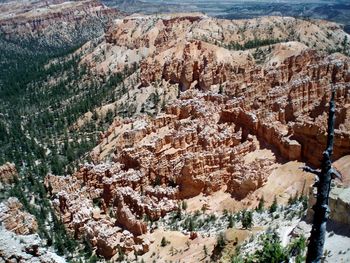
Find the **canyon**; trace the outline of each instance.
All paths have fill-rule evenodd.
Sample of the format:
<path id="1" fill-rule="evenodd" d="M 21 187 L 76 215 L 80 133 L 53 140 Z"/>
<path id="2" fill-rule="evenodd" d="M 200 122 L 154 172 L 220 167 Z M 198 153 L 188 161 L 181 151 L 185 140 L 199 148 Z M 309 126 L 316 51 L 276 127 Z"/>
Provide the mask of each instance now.
<path id="1" fill-rule="evenodd" d="M 324 42 L 315 39 L 316 49 L 308 48 L 303 42 L 307 42 L 307 35 L 300 36 L 301 42 L 290 41 L 262 47 L 265 59 L 259 62 L 253 57 L 257 49 L 232 51 L 224 45 L 240 39 L 227 29 L 236 23 L 247 28 L 253 27 L 252 31 L 243 31 L 245 42 L 263 34 L 258 31 L 279 19 L 282 26 L 305 22 L 287 18 L 263 18 L 257 27 L 257 20 L 237 21 L 217 20 L 200 15 L 182 14 L 158 18 L 145 16 L 128 18 L 116 21 L 116 25 L 106 33 L 105 40 L 83 58 L 82 62 L 94 68 L 98 74 L 109 71 L 117 71 L 128 65 L 141 61 L 132 93 L 127 96 L 151 96 L 150 89 L 158 94 L 159 100 L 153 103 L 163 104 L 161 111 L 150 116 L 139 114 L 131 118 L 116 118 L 106 132 L 101 135 L 99 145 L 90 152 L 92 163 L 83 165 L 73 176 L 59 177 L 50 174 L 45 180 L 46 187 L 54 198 L 54 206 L 72 235 L 78 238 L 83 236 L 88 237 L 100 256 L 115 259 L 120 250 L 127 254 L 133 251 L 138 254 L 146 254 L 154 241 L 147 238 L 155 230 L 144 219 L 155 221 L 178 209 L 178 201 L 191 200 L 201 196 L 213 196 L 220 192 L 231 205 L 216 209 L 222 212 L 224 207 L 234 211 L 244 208 L 254 208 L 262 195 L 270 205 L 276 193 L 281 204 L 297 193 L 306 193 L 313 180 L 312 175 L 298 172 L 304 162 L 318 167 L 326 145 L 327 107 L 331 88 L 336 88 L 336 132 L 334 152 L 334 160 L 350 154 L 350 83 L 349 58 L 339 53 L 328 55 L 323 51 L 327 45 L 333 45 L 330 39 Z M 268 178 L 276 175 L 287 161 L 290 175 L 290 186 L 279 190 Z M 344 37 L 340 29 L 332 34 L 334 43 Z M 179 92 L 177 98 L 167 99 L 169 91 L 164 86 Z M 338 29 L 332 24 L 324 23 L 317 30 Z M 214 38 L 209 42 L 202 40 L 210 36 Z M 121 100 L 129 102 L 125 95 Z"/>
<path id="2" fill-rule="evenodd" d="M 333 162 L 344 179 L 335 183 L 330 196 L 331 222 L 343 228 L 348 228 L 350 132 L 350 36 L 335 22 L 274 16 L 238 20 L 218 19 L 199 13 L 158 14 L 154 15 L 134 14 L 130 15 L 108 7 L 95 0 L 65 2 L 59 1 L 11 3 L 0 4 L 0 28 L 2 40 L 8 43 L 22 38 L 29 43 L 37 41 L 39 48 L 80 45 L 60 59 L 77 59 L 73 71 L 80 74 L 71 87 L 82 93 L 74 97 L 93 97 L 88 90 L 108 89 L 107 97 L 90 107 L 84 107 L 76 121 L 63 120 L 64 130 L 60 136 L 57 130 L 52 138 L 56 140 L 54 147 L 42 150 L 43 157 L 31 161 L 40 164 L 52 153 L 53 159 L 43 170 L 44 178 L 37 178 L 27 171 L 25 160 L 15 164 L 7 163 L 0 167 L 0 187 L 6 194 L 0 204 L 1 231 L 6 237 L 15 236 L 39 242 L 40 220 L 24 209 L 31 206 L 38 207 L 40 195 L 46 197 L 52 208 L 44 222 L 56 217 L 70 237 L 89 246 L 91 254 L 103 260 L 120 261 L 184 260 L 178 256 L 184 253 L 187 262 L 197 262 L 203 259 L 230 262 L 236 248 L 242 245 L 242 253 L 253 253 L 254 242 L 248 241 L 273 227 L 277 229 L 285 246 L 291 244 L 294 238 L 306 235 L 312 218 L 314 176 L 301 170 L 306 164 L 318 169 L 327 141 L 328 104 L 332 88 L 336 91 L 336 117 Z M 98 134 L 97 143 L 60 176 L 49 165 L 66 157 L 57 150 L 86 139 L 89 143 L 92 132 Z M 11 194 L 27 172 L 28 181 L 39 193 L 29 193 L 29 206 Z M 61 74 L 39 79 L 38 88 L 49 88 L 60 82 L 71 84 L 72 72 L 64 69 Z M 34 257 L 44 263 L 44 254 L 59 262 L 60 258 L 35 244 L 26 255 L 13 251 L 19 257 Z M 241 215 L 247 210 L 253 213 L 254 227 L 246 230 L 240 222 Z M 220 254 L 215 240 L 220 233 L 225 233 L 226 246 Z M 45 110 L 49 113 L 57 105 L 69 108 L 72 97 L 48 106 Z M 61 66 L 59 58 L 53 57 L 44 67 Z M 3 252 L 0 245 L 0 256 L 6 261 L 12 252 Z M 267 212 L 274 202 L 278 203 L 277 212 Z M 336 232 L 335 238 L 346 241 L 347 237 Z M 264 199 L 264 212 L 256 209 Z M 236 226 L 225 226 L 235 217 Z M 106 129 L 102 120 L 110 118 Z M 88 125 L 93 125 L 93 131 L 86 130 Z M 96 127 L 103 124 L 101 133 Z M 37 185 L 42 182 L 44 190 Z"/>

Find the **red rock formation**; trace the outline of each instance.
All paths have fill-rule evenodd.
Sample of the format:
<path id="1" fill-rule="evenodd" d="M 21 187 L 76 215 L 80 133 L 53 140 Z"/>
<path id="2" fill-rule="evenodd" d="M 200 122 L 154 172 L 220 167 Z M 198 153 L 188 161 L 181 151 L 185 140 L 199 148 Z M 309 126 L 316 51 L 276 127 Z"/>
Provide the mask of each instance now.
<path id="1" fill-rule="evenodd" d="M 143 220 L 144 215 L 153 220 L 158 219 L 170 211 L 177 209 L 177 203 L 162 196 L 157 197 L 150 195 L 141 195 L 132 189 L 140 190 L 143 186 L 140 172 L 132 169 L 125 171 L 120 164 L 101 164 L 96 166 L 92 165 L 84 165 L 73 177 L 58 177 L 50 175 L 45 178 L 45 184 L 50 193 L 58 196 L 54 201 L 55 210 L 62 215 L 61 216 L 69 231 L 77 238 L 87 237 L 90 243 L 97 248 L 97 253 L 109 259 L 118 252 L 118 246 L 127 253 L 134 250 L 138 253 L 143 253 L 147 252 L 149 244 L 147 240 L 137 236 L 147 233 L 147 225 Z"/>
<path id="2" fill-rule="evenodd" d="M 16 169 L 15 164 L 9 163 L 5 163 L 4 165 L 0 166 L 0 182 L 4 184 L 9 184 L 13 182 L 14 178 L 18 176 L 17 170 Z"/>
<path id="3" fill-rule="evenodd" d="M 229 80 L 240 89 L 243 88 L 240 82 L 234 83 L 241 75 L 252 74 L 250 66 L 255 64 L 254 49 L 247 51 L 233 51 L 232 47 L 236 44 L 243 45 L 250 41 L 272 39 L 287 39 L 300 42 L 292 42 L 277 44 L 279 50 L 267 55 L 268 65 L 273 67 L 280 65 L 280 61 L 290 57 L 290 61 L 294 66 L 285 68 L 286 73 L 282 74 L 269 69 L 253 69 L 259 72 L 270 75 L 275 87 L 282 80 L 288 80 L 298 71 L 303 62 L 299 59 L 298 52 L 312 46 L 319 50 L 336 49 L 339 43 L 339 39 L 344 39 L 346 33 L 337 25 L 333 23 L 322 21 L 322 23 L 282 17 L 268 17 L 246 20 L 227 20 L 211 18 L 201 14 L 168 14 L 153 16 L 142 15 L 138 14 L 115 20 L 106 33 L 104 41 L 84 58 L 83 62 L 102 73 L 122 71 L 126 66 L 130 67 L 136 63 L 141 63 L 141 82 L 145 87 L 154 81 L 165 79 L 173 83 L 179 83 L 184 91 L 192 85 L 205 90 L 209 89 L 211 85 L 225 82 Z M 307 33 L 303 28 L 312 28 L 313 34 Z M 275 28 L 271 33 L 270 28 Z"/>
<path id="4" fill-rule="evenodd" d="M 3 224 L 6 229 L 20 235 L 27 235 L 32 234 L 36 232 L 38 227 L 37 222 L 34 216 L 26 212 L 22 211 L 23 205 L 19 202 L 17 198 L 11 197 L 5 201 L 0 204 L 0 223 Z"/>
<path id="5" fill-rule="evenodd" d="M 47 1 L 39 1 L 28 5 L 28 3 L 17 4 L 10 8 L 4 5 L 5 6 L 0 7 L 0 12 L 2 15 L 0 18 L 0 30 L 6 37 L 14 34 L 24 35 L 22 34 L 38 33 L 48 27 L 56 23 L 60 23 L 63 21 L 70 23 L 79 23 L 83 20 L 89 19 L 91 17 L 115 16 L 117 14 L 116 10 L 108 8 L 96 0 L 90 0 L 88 1 L 76 1 L 72 2 L 58 1 L 54 3 L 50 3 Z M 7 8 L 11 11 L 9 14 Z"/>
<path id="6" fill-rule="evenodd" d="M 120 202 L 116 211 L 117 215 L 117 223 L 122 226 L 122 227 L 127 229 L 132 233 L 138 236 L 143 234 L 147 232 L 147 225 L 143 222 L 139 220 L 136 219 L 136 218 L 128 207 L 124 203 Z"/>
<path id="7" fill-rule="evenodd" d="M 234 199 L 240 200 L 248 196 L 266 182 L 272 164 L 270 160 L 259 159 L 248 164 L 242 161 L 243 156 L 256 150 L 259 141 L 264 145 L 274 148 L 279 155 L 288 160 L 302 160 L 317 164 L 316 152 L 323 150 L 326 136 L 324 131 L 327 107 L 326 105 L 330 79 L 337 79 L 337 126 L 335 150 L 335 156 L 342 156 L 350 151 L 348 129 L 350 120 L 348 115 L 349 95 L 349 82 L 347 75 L 349 59 L 338 55 L 324 56 L 308 50 L 293 58 L 287 58 L 274 68 L 269 70 L 258 67 L 249 68 L 231 75 L 224 85 L 224 94 L 218 94 L 212 91 L 202 91 L 192 88 L 182 93 L 180 98 L 165 107 L 165 111 L 154 118 L 147 116 L 141 116 L 134 119 L 116 119 L 91 154 L 95 163 L 101 162 L 107 156 L 113 161 L 95 165 L 87 164 L 71 177 L 48 176 L 45 183 L 50 192 L 57 195 L 54 201 L 56 209 L 62 216 L 65 224 L 76 237 L 89 236 L 90 241 L 101 255 L 110 257 L 116 253 L 115 244 L 116 240 L 129 240 L 121 245 L 126 252 L 133 250 L 144 251 L 139 243 L 140 236 L 148 231 L 144 216 L 155 221 L 167 213 L 177 209 L 177 200 L 196 196 L 202 193 L 209 194 L 225 187 Z M 106 222 L 103 230 L 94 226 L 97 222 Z M 128 229 L 127 233 L 122 233 L 122 229 Z"/>
<path id="8" fill-rule="evenodd" d="M 269 170 L 274 161 L 261 159 L 245 165 L 243 161 L 232 166 L 232 175 L 228 181 L 227 185 L 227 189 L 231 194 L 234 197 L 239 200 L 243 199 L 250 193 L 254 191 L 263 186 L 263 184 L 267 181 L 269 174 Z"/>
<path id="9" fill-rule="evenodd" d="M 179 86 L 183 91 L 177 99 L 165 106 L 164 112 L 155 117 L 139 116 L 132 119 L 116 119 L 106 133 L 102 135 L 100 143 L 90 154 L 95 164 L 85 164 L 71 177 L 46 176 L 45 185 L 54 198 L 55 210 L 61 214 L 66 227 L 78 238 L 86 235 L 99 254 L 109 258 L 116 254 L 116 243 L 126 252 L 134 250 L 140 253 L 147 250 L 147 244 L 143 244 L 143 235 L 148 229 L 144 219 L 156 220 L 177 209 L 177 200 L 226 189 L 237 200 L 243 199 L 262 186 L 271 172 L 272 160 L 258 159 L 248 164 L 242 159 L 261 145 L 274 149 L 277 157 L 286 160 L 301 160 L 317 165 L 320 151 L 324 151 L 327 104 L 331 81 L 336 82 L 337 96 L 337 128 L 335 142 L 335 158 L 350 153 L 350 119 L 349 115 L 350 95 L 349 58 L 338 54 L 328 55 L 309 49 L 305 46 L 294 42 L 279 44 L 271 48 L 264 63 L 257 65 L 249 51 L 232 51 L 204 41 L 210 34 L 200 34 L 210 28 L 211 23 L 218 25 L 218 21 L 199 17 L 163 18 L 136 16 L 120 20 L 107 32 L 103 48 L 110 52 L 108 59 L 119 66 L 141 61 L 140 82 L 144 87 L 156 81 L 166 81 Z M 95 67 L 98 63 L 87 56 L 83 62 Z M 234 25 L 228 21 L 221 21 L 223 29 Z M 229 44 L 216 36 L 221 46 Z"/>
<path id="10" fill-rule="evenodd" d="M 179 83 L 182 90 L 186 90 L 189 89 L 192 83 L 196 82 L 195 87 L 202 90 L 209 90 L 212 85 L 223 83 L 229 78 L 230 72 L 235 71 L 235 58 L 231 52 L 222 48 L 197 40 L 184 43 L 180 43 L 174 47 L 147 60 L 142 61 L 141 66 L 141 82 L 143 86 L 147 86 L 151 83 L 162 78 L 173 83 Z M 244 59 L 248 62 L 245 64 L 249 65 L 249 56 L 245 55 Z"/>
<path id="11" fill-rule="evenodd" d="M 208 29 L 208 23 L 216 25 L 226 34 L 230 33 L 237 35 L 228 28 L 234 25 L 240 28 L 241 24 L 227 21 L 213 21 L 203 16 L 192 19 L 186 16 L 179 20 L 160 17 L 129 17 L 110 28 L 106 38 L 107 43 L 139 50 L 147 49 L 146 58 L 141 61 L 140 81 L 143 86 L 147 86 L 156 81 L 164 80 L 178 85 L 183 90 L 194 88 L 207 92 L 214 89 L 219 85 L 227 97 L 224 97 L 225 108 L 222 112 L 222 122 L 234 122 L 242 131 L 245 137 L 250 133 L 274 147 L 288 160 L 305 160 L 316 166 L 319 160 L 313 157 L 314 153 L 306 145 L 309 141 L 313 147 L 318 144 L 316 152 L 322 151 L 325 136 L 309 133 L 308 122 L 314 123 L 325 111 L 331 81 L 337 82 L 339 121 L 338 145 L 334 154 L 338 158 L 349 152 L 347 125 L 348 121 L 349 87 L 349 59 L 338 54 L 328 56 L 315 50 L 311 50 L 299 43 L 292 42 L 275 45 L 262 65 L 257 65 L 249 52 L 233 51 L 218 47 L 219 43 L 224 46 L 228 44 L 229 35 L 222 39 Z M 167 108 L 167 112 L 176 115 L 181 114 L 180 119 L 193 116 L 193 105 L 189 103 L 184 107 Z M 286 19 L 283 24 L 298 24 L 299 21 Z M 131 36 L 126 27 L 134 28 L 135 35 Z M 173 21 L 178 21 L 182 27 L 175 27 Z M 271 20 L 262 18 L 263 23 L 269 24 Z M 126 138 L 134 140 L 132 131 Z M 250 20 L 243 23 L 256 25 Z M 179 109 L 182 113 L 174 112 Z M 130 157 L 128 152 L 126 159 Z M 314 126 L 313 131 L 318 129 Z"/>

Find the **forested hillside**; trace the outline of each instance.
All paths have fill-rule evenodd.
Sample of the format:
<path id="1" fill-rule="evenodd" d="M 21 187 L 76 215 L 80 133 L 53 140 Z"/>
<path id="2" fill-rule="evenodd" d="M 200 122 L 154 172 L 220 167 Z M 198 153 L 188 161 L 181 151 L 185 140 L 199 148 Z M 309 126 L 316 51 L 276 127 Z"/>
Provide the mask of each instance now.
<path id="1" fill-rule="evenodd" d="M 99 132 L 105 130 L 113 119 L 114 111 L 99 122 L 95 119 L 78 130 L 72 128 L 72 124 L 83 114 L 122 95 L 121 82 L 130 71 L 104 77 L 97 77 L 85 67 L 79 65 L 81 54 L 77 49 L 81 46 L 65 47 L 54 49 L 36 49 L 35 43 L 30 45 L 10 42 L 2 39 L 0 47 L 0 82 L 0 166 L 6 162 L 14 162 L 20 175 L 14 186 L 1 197 L 16 196 L 24 205 L 26 210 L 37 217 L 39 225 L 39 232 L 49 243 L 53 243 L 61 254 L 73 245 L 64 246 L 60 243 L 65 239 L 65 230 L 61 227 L 57 218 L 53 217 L 51 206 L 46 198 L 46 192 L 43 185 L 43 178 L 48 172 L 60 175 L 70 174 L 78 167 L 78 163 L 82 162 L 89 157 L 85 154 L 96 145 Z M 56 230 L 51 232 L 46 225 L 50 220 L 52 224 L 48 224 Z"/>

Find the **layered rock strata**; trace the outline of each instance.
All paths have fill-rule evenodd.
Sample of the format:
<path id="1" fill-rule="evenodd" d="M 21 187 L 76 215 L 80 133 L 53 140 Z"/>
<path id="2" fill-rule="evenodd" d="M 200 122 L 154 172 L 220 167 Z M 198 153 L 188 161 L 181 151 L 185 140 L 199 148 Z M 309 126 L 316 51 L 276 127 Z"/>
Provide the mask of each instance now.
<path id="1" fill-rule="evenodd" d="M 46 177 L 46 184 L 55 198 L 55 206 L 69 230 L 78 238 L 88 236 L 101 255 L 111 258 L 117 251 L 117 243 L 126 252 L 137 249 L 142 253 L 148 248 L 143 242 L 143 235 L 149 231 L 144 220 L 155 220 L 176 209 L 178 200 L 197 196 L 202 193 L 209 194 L 225 187 L 234 199 L 241 200 L 248 196 L 263 185 L 271 172 L 271 165 L 273 161 L 262 158 L 248 164 L 241 161 L 243 157 L 257 149 L 259 143 L 274 148 L 279 155 L 287 160 L 303 160 L 317 165 L 317 152 L 324 149 L 329 82 L 336 79 L 338 124 L 336 130 L 335 159 L 350 151 L 347 144 L 349 119 L 346 113 L 349 102 L 348 58 L 335 55 L 323 57 L 313 51 L 308 50 L 293 58 L 286 59 L 281 65 L 274 68 L 274 75 L 261 69 L 234 75 L 241 80 L 235 84 L 225 82 L 224 95 L 211 91 L 199 91 L 193 87 L 181 94 L 180 98 L 165 106 L 164 112 L 155 117 L 140 116 L 134 119 L 116 119 L 108 130 L 101 138 L 100 144 L 92 151 L 91 156 L 96 164 L 87 164 L 71 177 L 60 177 L 50 176 Z M 319 140 L 318 145 L 308 148 L 312 140 Z M 242 79 L 251 84 L 241 87 Z M 301 137 L 301 126 L 308 132 Z M 284 77 L 276 84 L 276 75 Z M 109 162 L 99 163 L 107 158 Z"/>
<path id="2" fill-rule="evenodd" d="M 99 72 L 119 71 L 140 62 L 139 81 L 140 86 L 157 85 L 165 81 L 178 86 L 181 91 L 196 89 L 206 92 L 214 91 L 226 95 L 224 100 L 229 101 L 222 112 L 222 120 L 234 122 L 238 126 L 242 127 L 245 134 L 254 134 L 260 140 L 272 145 L 286 158 L 292 160 L 304 160 L 314 165 L 319 165 L 319 157 L 324 148 L 326 139 L 325 133 L 326 111 L 331 83 L 335 84 L 337 91 L 337 137 L 335 151 L 336 160 L 349 152 L 349 58 L 340 54 L 329 55 L 318 51 L 328 49 L 336 49 L 341 41 L 349 37 L 336 24 L 323 21 L 307 21 L 291 18 L 269 17 L 237 21 L 213 19 L 201 14 L 178 14 L 174 15 L 147 16 L 136 15 L 116 20 L 105 35 L 105 40 L 84 57 L 82 62 L 94 68 Z M 265 44 L 258 45 L 259 41 L 277 38 L 283 42 L 271 45 Z M 250 43 L 253 48 L 245 50 L 233 50 L 232 42 L 243 46 Z M 263 52 L 264 59 L 260 61 L 256 56 Z M 314 49 L 310 49 L 305 45 L 312 45 Z"/>
<path id="3" fill-rule="evenodd" d="M 102 163 L 97 165 L 87 164 L 71 177 L 47 176 L 45 182 L 47 188 L 54 199 L 55 208 L 71 233 L 78 238 L 87 237 L 101 255 L 109 258 L 118 252 L 118 244 L 126 252 L 136 249 L 140 253 L 146 252 L 149 241 L 142 236 L 150 230 L 145 222 L 157 220 L 170 212 L 178 209 L 178 200 L 195 196 L 201 193 L 209 194 L 220 189 L 226 185 L 230 185 L 236 190 L 229 190 L 233 197 L 242 198 L 261 186 L 267 178 L 268 173 L 263 171 L 267 161 L 259 160 L 252 165 L 237 164 L 242 156 L 256 149 L 258 143 L 254 136 L 250 136 L 242 143 L 242 130 L 235 131 L 234 123 L 220 123 L 220 114 L 211 114 L 221 108 L 217 103 L 223 99 L 223 95 L 202 96 L 201 100 L 195 97 L 196 93 L 186 92 L 187 98 L 179 101 L 179 105 L 167 108 L 167 112 L 154 119 L 142 117 L 134 121 L 118 119 L 105 136 L 104 143 L 92 153 L 96 159 L 101 153 L 97 150 L 112 147 L 112 149 L 105 149 L 113 152 L 112 162 Z M 254 172 L 255 178 L 243 176 L 242 171 L 249 167 L 260 167 L 261 171 Z M 240 182 L 246 186 L 241 188 L 235 186 Z"/>
<path id="4" fill-rule="evenodd" d="M 202 89 L 209 89 L 211 84 L 216 84 L 224 82 L 230 78 L 231 72 L 242 73 L 246 71 L 248 66 L 259 60 L 266 61 L 268 65 L 277 65 L 292 54 L 297 54 L 297 51 L 290 51 L 290 46 L 303 51 L 307 46 L 320 50 L 335 50 L 339 48 L 339 44 L 348 36 L 339 25 L 325 21 L 308 21 L 287 17 L 267 17 L 244 20 L 228 20 L 211 18 L 202 14 L 172 14 L 152 16 L 140 15 L 139 14 L 115 20 L 106 33 L 104 38 L 97 46 L 92 43 L 87 44 L 84 48 L 90 48 L 83 61 L 103 74 L 123 70 L 126 65 L 130 67 L 136 64 L 141 64 L 142 72 L 140 80 L 143 87 L 162 78 L 180 84 L 183 89 L 189 88 L 190 84 L 196 81 L 196 85 Z M 281 48 L 272 54 L 268 53 L 275 42 L 289 42 Z M 268 48 L 256 51 L 256 47 L 266 46 Z"/>
<path id="5" fill-rule="evenodd" d="M 10 35 L 15 32 L 21 35 L 26 34 L 29 32 L 35 32 L 37 33 L 56 23 L 67 22 L 77 22 L 89 18 L 89 16 L 103 18 L 101 17 L 111 15 L 116 12 L 116 11 L 105 6 L 98 1 L 92 0 L 76 1 L 72 2 L 60 1 L 39 1 L 31 3 L 23 3 L 15 5 L 10 2 L 6 4 L 2 4 L 0 7 L 0 27 L 4 35 Z"/>
<path id="6" fill-rule="evenodd" d="M 106 28 L 115 18 L 124 16 L 124 14 L 114 9 L 107 7 L 100 2 L 95 0 L 69 1 L 59 0 L 61 1 L 12 1 L 0 4 L 0 25 L 1 39 L 12 41 L 20 41 L 21 44 L 26 45 L 31 49 L 33 44 L 43 48 L 61 48 L 67 46 L 74 46 L 85 42 L 103 34 Z"/>

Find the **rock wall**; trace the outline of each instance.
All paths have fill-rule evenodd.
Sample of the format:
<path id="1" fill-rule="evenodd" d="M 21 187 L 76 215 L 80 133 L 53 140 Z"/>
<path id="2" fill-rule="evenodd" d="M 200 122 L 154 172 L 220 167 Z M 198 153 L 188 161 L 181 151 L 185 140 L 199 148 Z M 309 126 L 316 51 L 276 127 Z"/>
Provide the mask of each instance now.
<path id="1" fill-rule="evenodd" d="M 340 26 L 330 22 L 322 21 L 309 21 L 287 17 L 267 17 L 243 20 L 229 20 L 212 18 L 201 14 L 195 13 L 191 14 L 163 14 L 152 16 L 137 14 L 114 20 L 103 38 L 85 57 L 84 62 L 103 74 L 123 70 L 126 65 L 129 67 L 141 63 L 141 70 L 140 78 L 143 87 L 163 78 L 175 83 L 179 83 L 183 91 L 192 85 L 202 89 L 207 89 L 213 84 L 218 84 L 231 79 L 235 80 L 238 74 L 244 74 L 250 71 L 249 66 L 259 61 L 255 48 L 244 50 L 235 50 L 235 46 L 254 43 L 258 40 L 265 41 L 273 40 L 283 43 L 263 47 L 263 62 L 270 66 L 277 66 L 292 55 L 291 62 L 295 63 L 295 67 L 286 68 L 287 74 L 282 76 L 268 69 L 264 72 L 276 78 L 275 85 L 282 77 L 286 79 L 298 71 L 299 61 L 297 57 L 300 50 L 305 50 L 308 46 L 320 50 L 336 50 L 347 35 Z M 272 47 L 278 45 L 278 49 L 270 53 Z"/>

